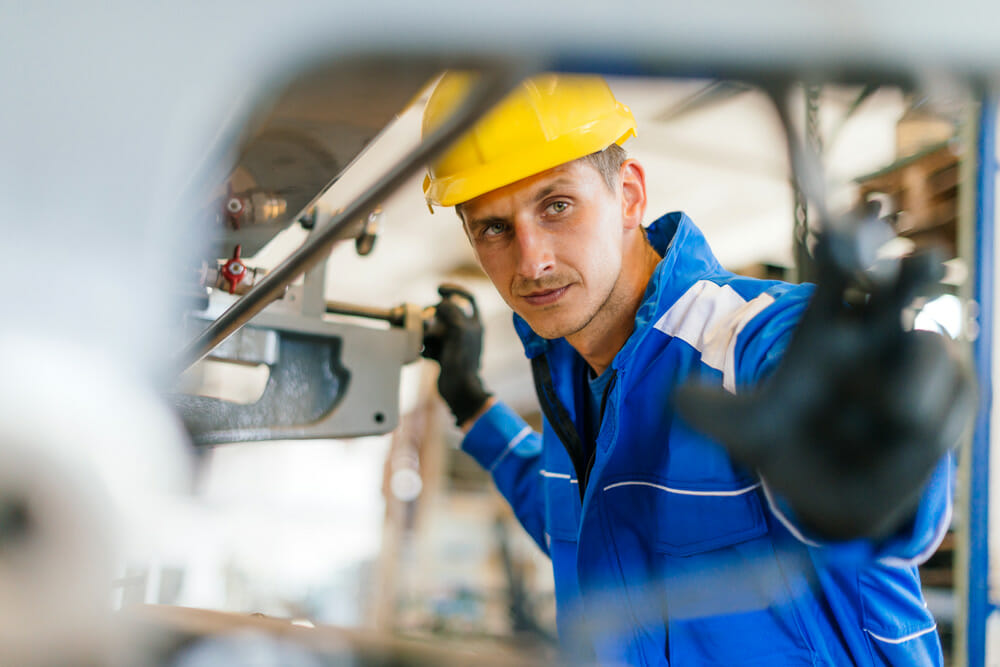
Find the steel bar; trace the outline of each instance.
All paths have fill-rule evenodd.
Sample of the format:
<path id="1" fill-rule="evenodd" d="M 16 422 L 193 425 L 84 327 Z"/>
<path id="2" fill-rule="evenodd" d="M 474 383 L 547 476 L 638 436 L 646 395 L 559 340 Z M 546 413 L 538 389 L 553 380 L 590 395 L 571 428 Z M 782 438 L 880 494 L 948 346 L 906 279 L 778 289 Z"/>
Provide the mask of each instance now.
<path id="1" fill-rule="evenodd" d="M 326 312 L 332 314 L 366 318 L 385 321 L 396 326 L 401 325 L 405 316 L 405 308 L 383 309 L 379 308 L 334 301 L 326 301 Z"/>
<path id="2" fill-rule="evenodd" d="M 483 114 L 503 97 L 520 79 L 525 69 L 506 64 L 486 66 L 479 70 L 480 76 L 468 97 L 450 118 L 330 221 L 321 231 L 309 238 L 306 242 L 214 321 L 181 352 L 178 361 L 179 370 L 184 370 L 202 358 L 219 343 L 249 321 L 282 293 L 286 286 L 325 257 L 337 241 L 342 228 L 379 204 L 418 169 L 441 152 L 471 126 Z"/>

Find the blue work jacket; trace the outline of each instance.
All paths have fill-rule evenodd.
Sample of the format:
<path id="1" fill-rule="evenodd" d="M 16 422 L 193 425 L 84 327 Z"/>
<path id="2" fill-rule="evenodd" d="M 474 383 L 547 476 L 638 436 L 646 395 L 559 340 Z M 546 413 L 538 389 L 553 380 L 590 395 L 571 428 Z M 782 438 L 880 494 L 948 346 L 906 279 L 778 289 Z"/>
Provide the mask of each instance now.
<path id="1" fill-rule="evenodd" d="M 573 663 L 648 665 L 940 665 L 943 657 L 935 623 L 923 600 L 916 568 L 940 543 L 950 521 L 952 460 L 947 456 L 933 473 L 915 518 L 890 540 L 823 543 L 806 532 L 763 479 L 733 463 L 719 444 L 690 429 L 672 410 L 673 389 L 688 380 L 717 383 L 733 393 L 756 383 L 774 369 L 811 294 L 812 287 L 739 277 L 721 268 L 700 232 L 685 214 L 671 213 L 650 224 L 646 234 L 661 258 L 636 315 L 634 331 L 613 361 L 596 442 L 584 443 L 584 361 L 564 339 L 543 340 L 515 315 L 515 324 L 531 363 L 544 418 L 541 436 L 503 404 L 497 403 L 473 425 L 462 446 L 489 471 L 524 527 L 553 561 L 559 638 Z"/>

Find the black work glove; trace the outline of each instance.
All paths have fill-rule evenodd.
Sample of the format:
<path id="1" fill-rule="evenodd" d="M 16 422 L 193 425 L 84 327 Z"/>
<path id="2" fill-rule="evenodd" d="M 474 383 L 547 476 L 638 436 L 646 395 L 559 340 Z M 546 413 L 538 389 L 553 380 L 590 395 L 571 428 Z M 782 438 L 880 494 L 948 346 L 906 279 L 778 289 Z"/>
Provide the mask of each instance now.
<path id="1" fill-rule="evenodd" d="M 425 331 L 422 355 L 439 363 L 438 391 L 454 415 L 459 426 L 472 417 L 481 409 L 491 395 L 484 389 L 479 373 L 480 360 L 482 348 L 482 327 L 474 298 L 467 290 L 455 285 L 443 284 L 437 289 L 442 298 L 435 308 L 435 314 Z"/>
<path id="2" fill-rule="evenodd" d="M 869 213 L 868 219 L 855 220 L 845 229 L 823 232 L 816 249 L 819 276 L 816 290 L 776 372 L 756 389 L 733 395 L 716 388 L 688 384 L 677 391 L 676 408 L 693 426 L 721 442 L 735 460 L 759 472 L 769 487 L 780 494 L 803 524 L 826 539 L 886 538 L 914 515 L 927 480 L 943 454 L 955 445 L 974 413 L 975 392 L 971 374 L 956 356 L 952 341 L 934 333 L 903 330 L 901 313 L 921 291 L 940 280 L 944 269 L 936 252 L 910 256 L 864 274 L 857 267 L 868 267 L 886 224 Z"/>

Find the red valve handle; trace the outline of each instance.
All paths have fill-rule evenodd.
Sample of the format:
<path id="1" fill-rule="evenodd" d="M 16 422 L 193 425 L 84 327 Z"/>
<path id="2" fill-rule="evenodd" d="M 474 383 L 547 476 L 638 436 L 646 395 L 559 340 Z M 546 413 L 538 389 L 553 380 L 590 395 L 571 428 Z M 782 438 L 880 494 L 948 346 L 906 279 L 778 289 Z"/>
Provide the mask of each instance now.
<path id="1" fill-rule="evenodd" d="M 236 245 L 233 256 L 222 265 L 221 272 L 222 276 L 229 284 L 228 290 L 230 294 L 234 294 L 237 285 L 246 277 L 247 271 L 246 265 L 240 259 L 241 245 Z"/>

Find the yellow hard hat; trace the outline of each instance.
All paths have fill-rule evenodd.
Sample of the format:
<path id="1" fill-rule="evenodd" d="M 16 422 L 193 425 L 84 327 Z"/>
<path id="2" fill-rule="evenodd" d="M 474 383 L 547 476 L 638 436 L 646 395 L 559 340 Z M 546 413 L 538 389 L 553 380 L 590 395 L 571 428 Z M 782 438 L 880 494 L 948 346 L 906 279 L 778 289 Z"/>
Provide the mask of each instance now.
<path id="1" fill-rule="evenodd" d="M 430 165 L 422 186 L 428 205 L 452 206 L 538 173 L 604 149 L 614 143 L 621 144 L 636 134 L 636 122 L 629 108 L 617 101 L 604 79 L 598 76 L 547 73 L 532 77 L 523 82 Z M 430 97 L 423 113 L 422 132 L 425 136 L 445 121 L 464 99 L 474 80 L 474 75 L 467 72 L 447 72 L 441 78 Z"/>

